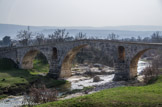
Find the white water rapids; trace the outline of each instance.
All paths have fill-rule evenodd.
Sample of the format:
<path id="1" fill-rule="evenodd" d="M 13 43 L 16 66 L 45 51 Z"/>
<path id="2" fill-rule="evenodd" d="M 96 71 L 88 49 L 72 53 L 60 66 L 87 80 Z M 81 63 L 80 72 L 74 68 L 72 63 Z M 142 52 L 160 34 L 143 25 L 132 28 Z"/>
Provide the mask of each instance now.
<path id="1" fill-rule="evenodd" d="M 112 75 L 97 75 L 104 81 L 94 82 L 93 83 L 93 78 L 80 76 L 73 76 L 67 79 L 67 80 L 71 82 L 71 89 L 81 89 L 85 87 L 99 85 L 104 84 L 108 82 L 111 82 L 113 80 L 114 76 L 114 74 L 110 74 Z M 141 60 L 138 62 L 138 66 L 137 70 L 138 74 L 145 68 L 150 65 L 148 62 L 142 61 Z M 107 71 L 110 70 L 110 69 L 111 68 L 107 67 L 108 68 Z"/>

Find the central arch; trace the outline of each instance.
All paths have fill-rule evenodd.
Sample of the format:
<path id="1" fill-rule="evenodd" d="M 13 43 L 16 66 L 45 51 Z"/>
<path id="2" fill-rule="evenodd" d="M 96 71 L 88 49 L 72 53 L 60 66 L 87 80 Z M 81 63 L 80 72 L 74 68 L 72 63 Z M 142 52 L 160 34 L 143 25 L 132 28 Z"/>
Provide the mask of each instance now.
<path id="1" fill-rule="evenodd" d="M 63 60 L 61 68 L 60 77 L 61 78 L 70 77 L 71 76 L 71 72 L 72 62 L 76 55 L 80 50 L 81 49 L 89 45 L 85 44 L 83 45 L 82 45 L 75 47 L 68 52 Z"/>
<path id="2" fill-rule="evenodd" d="M 140 58 L 146 51 L 151 50 L 149 49 L 145 49 L 141 51 L 136 54 L 132 59 L 130 63 L 130 74 L 129 72 L 130 79 L 131 79 L 137 76 L 137 66 L 138 68 L 137 64 L 138 66 L 138 62 Z"/>
<path id="3" fill-rule="evenodd" d="M 35 50 L 31 50 L 29 51 L 23 56 L 21 66 L 22 69 L 32 69 L 33 67 L 33 61 L 39 52 L 40 53 L 46 58 L 47 62 L 48 62 L 46 55 L 42 52 L 38 50 L 34 49 Z"/>

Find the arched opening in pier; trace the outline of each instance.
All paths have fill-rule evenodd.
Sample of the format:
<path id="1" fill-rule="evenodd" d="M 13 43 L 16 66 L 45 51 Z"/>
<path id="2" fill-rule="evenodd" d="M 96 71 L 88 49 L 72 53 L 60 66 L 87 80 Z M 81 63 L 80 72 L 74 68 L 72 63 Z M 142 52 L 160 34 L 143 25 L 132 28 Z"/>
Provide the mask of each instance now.
<path id="1" fill-rule="evenodd" d="M 33 72 L 40 73 L 45 73 L 45 74 L 49 72 L 49 66 L 48 61 L 46 57 L 41 51 L 37 50 L 31 50 L 27 52 L 24 56 L 22 60 L 22 67 L 20 68 L 27 69 L 32 69 Z"/>
<path id="2" fill-rule="evenodd" d="M 120 61 L 124 61 L 125 59 L 125 48 L 123 46 L 119 46 L 118 49 L 118 58 Z"/>
<path id="3" fill-rule="evenodd" d="M 56 47 L 53 47 L 53 50 L 52 59 L 57 59 L 58 58 L 57 49 Z"/>

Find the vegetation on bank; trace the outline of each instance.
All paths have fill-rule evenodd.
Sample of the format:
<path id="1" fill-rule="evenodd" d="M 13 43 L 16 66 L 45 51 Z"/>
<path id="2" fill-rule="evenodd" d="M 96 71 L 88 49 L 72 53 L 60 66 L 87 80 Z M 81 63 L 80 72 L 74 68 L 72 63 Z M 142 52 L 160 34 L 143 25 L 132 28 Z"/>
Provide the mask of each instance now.
<path id="1" fill-rule="evenodd" d="M 15 65 L 10 61 L 9 60 L 7 61 L 3 59 L 4 60 L 0 60 L 0 66 L 1 64 L 0 71 L 0 99 L 3 98 L 7 97 L 9 95 L 18 95 L 22 94 L 27 91 L 33 84 L 39 85 L 37 84 L 45 84 L 47 88 L 50 88 L 58 86 L 66 83 L 66 81 L 62 80 L 57 80 L 50 78 L 47 76 L 42 76 L 42 74 L 47 74 L 49 70 L 49 66 L 46 62 L 45 64 L 43 63 L 39 60 L 38 59 L 34 60 L 34 68 L 30 70 L 25 70 L 17 69 Z"/>
<path id="2" fill-rule="evenodd" d="M 0 71 L 0 99 L 2 94 L 4 96 L 3 94 L 12 95 L 22 94 L 23 92 L 27 91 L 30 86 L 34 84 L 45 84 L 46 86 L 46 87 L 50 88 L 58 86 L 62 84 L 65 84 L 66 81 L 62 80 L 57 80 L 50 78 L 46 76 L 36 75 L 31 74 L 31 71 L 29 70 L 19 70 L 15 69 L 11 70 L 8 70 Z"/>
<path id="3" fill-rule="evenodd" d="M 92 94 L 80 97 L 64 100 L 53 102 L 48 103 L 40 105 L 36 105 L 36 107 L 112 107 L 110 106 L 117 107 L 135 107 L 139 106 L 138 107 L 142 106 L 143 107 L 151 107 L 155 106 L 157 107 L 162 106 L 162 76 L 159 76 L 157 80 L 154 84 L 152 84 L 145 86 L 134 86 L 120 87 L 116 88 L 108 89 Z"/>

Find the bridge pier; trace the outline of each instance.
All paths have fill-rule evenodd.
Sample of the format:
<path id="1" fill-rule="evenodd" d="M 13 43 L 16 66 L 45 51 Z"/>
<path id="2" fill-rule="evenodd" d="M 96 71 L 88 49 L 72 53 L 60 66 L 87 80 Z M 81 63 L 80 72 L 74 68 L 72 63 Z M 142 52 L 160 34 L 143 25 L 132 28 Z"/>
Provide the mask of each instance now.
<path id="1" fill-rule="evenodd" d="M 58 67 L 59 68 L 51 69 L 50 69 L 48 74 L 47 75 L 52 78 L 57 79 L 59 78 L 60 68 Z"/>
<path id="2" fill-rule="evenodd" d="M 115 63 L 115 75 L 113 80 L 116 81 L 124 81 L 122 80 L 126 81 L 130 79 L 129 74 L 129 66 L 126 62 L 122 61 L 119 61 Z"/>
<path id="3" fill-rule="evenodd" d="M 49 71 L 48 76 L 55 79 L 58 79 L 60 74 L 61 69 L 61 65 L 58 64 L 60 63 L 55 60 L 52 60 L 50 64 L 50 68 Z"/>

